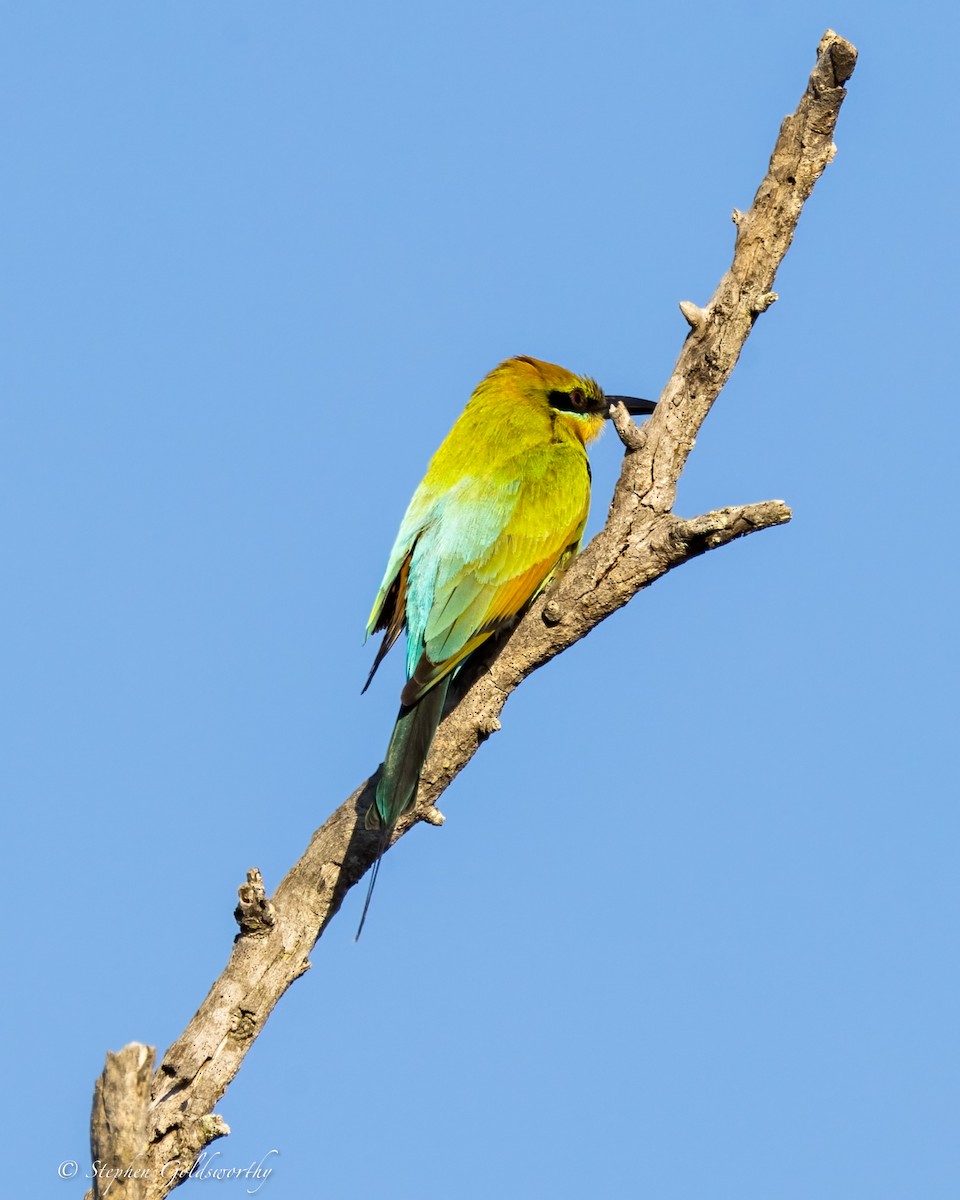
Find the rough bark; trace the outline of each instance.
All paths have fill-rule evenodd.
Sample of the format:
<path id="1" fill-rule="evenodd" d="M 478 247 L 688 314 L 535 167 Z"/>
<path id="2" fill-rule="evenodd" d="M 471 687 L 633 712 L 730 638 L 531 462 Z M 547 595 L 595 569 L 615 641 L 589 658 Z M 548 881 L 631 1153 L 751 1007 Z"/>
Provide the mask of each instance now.
<path id="1" fill-rule="evenodd" d="M 621 408 L 614 421 L 627 450 L 606 524 L 553 589 L 534 603 L 509 637 L 492 647 L 459 678 L 454 706 L 442 722 L 423 773 L 416 805 L 395 831 L 394 843 L 418 822 L 443 823 L 435 802 L 489 734 L 496 730 L 505 700 L 525 677 L 579 639 L 645 587 L 682 563 L 752 532 L 788 522 L 791 510 L 780 500 L 720 509 L 688 520 L 671 513 L 677 482 L 700 426 L 734 366 L 755 321 L 776 299 L 771 285 L 791 241 L 803 205 L 834 153 L 833 130 L 857 56 L 854 47 L 829 30 L 820 41 L 816 64 L 797 110 L 783 121 L 767 172 L 748 212 L 733 214 L 737 229 L 733 262 L 704 308 L 685 301 L 679 307 L 691 328 L 653 418 L 639 429 Z M 213 1112 L 281 995 L 309 966 L 308 955 L 349 890 L 374 863 L 379 835 L 364 830 L 363 816 L 373 797 L 371 776 L 315 832 L 305 852 L 268 900 L 258 872 L 251 871 L 241 889 L 237 917 L 241 929 L 225 968 L 180 1038 L 167 1050 L 151 1079 L 152 1049 L 135 1043 L 109 1058 L 96 1090 L 92 1124 L 93 1155 L 111 1171 L 87 1196 L 110 1194 L 156 1200 L 181 1181 L 207 1145 L 230 1130 Z"/>

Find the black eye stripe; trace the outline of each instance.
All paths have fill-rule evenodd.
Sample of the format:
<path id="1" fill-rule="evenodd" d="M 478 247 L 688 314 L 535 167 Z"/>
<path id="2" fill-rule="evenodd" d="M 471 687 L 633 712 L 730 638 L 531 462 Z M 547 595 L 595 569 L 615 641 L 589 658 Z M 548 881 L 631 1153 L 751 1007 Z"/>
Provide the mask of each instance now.
<path id="1" fill-rule="evenodd" d="M 575 387 L 569 392 L 554 390 L 548 393 L 548 400 L 551 406 L 557 410 L 575 413 L 583 413 L 591 410 L 592 402 L 581 387 Z"/>

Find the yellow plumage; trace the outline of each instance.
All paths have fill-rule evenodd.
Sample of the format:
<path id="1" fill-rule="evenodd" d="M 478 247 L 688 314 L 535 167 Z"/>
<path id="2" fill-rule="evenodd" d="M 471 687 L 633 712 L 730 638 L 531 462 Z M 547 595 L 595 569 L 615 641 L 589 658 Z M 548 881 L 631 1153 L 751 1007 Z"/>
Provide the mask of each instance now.
<path id="1" fill-rule="evenodd" d="M 407 633 L 406 684 L 401 695 L 401 711 L 390 742 L 367 825 L 381 828 L 383 848 L 399 816 L 411 805 L 452 674 L 488 638 L 510 624 L 578 550 L 589 508 L 590 472 L 585 446 L 602 431 L 611 406 L 596 382 L 559 367 L 527 356 L 501 362 L 477 387 L 462 414 L 433 457 L 403 519 L 368 623 L 367 634 L 386 631 L 367 682 L 404 627 Z M 651 411 L 653 406 L 643 400 L 633 411 Z"/>
<path id="2" fill-rule="evenodd" d="M 577 549 L 589 509 L 590 477 L 584 445 L 601 432 L 607 411 L 602 392 L 594 382 L 551 364 L 524 357 L 505 361 L 480 383 L 463 413 L 433 457 L 404 518 L 368 623 L 368 632 L 388 631 L 373 670 L 406 624 L 408 633 L 407 684 L 401 698 L 407 706 L 459 665 L 472 650 L 514 618 Z M 567 411 L 550 404 L 549 396 L 569 396 L 572 391 L 583 396 L 583 412 Z"/>

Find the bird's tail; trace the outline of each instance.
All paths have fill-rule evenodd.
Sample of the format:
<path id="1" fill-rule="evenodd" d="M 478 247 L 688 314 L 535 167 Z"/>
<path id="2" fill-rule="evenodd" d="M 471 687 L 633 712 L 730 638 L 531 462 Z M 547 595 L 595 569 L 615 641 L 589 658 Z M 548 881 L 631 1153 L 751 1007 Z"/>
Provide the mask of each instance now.
<path id="1" fill-rule="evenodd" d="M 372 869 L 366 898 L 355 941 L 362 931 L 378 874 L 381 860 L 397 821 L 411 806 L 415 798 L 421 771 L 442 715 L 450 680 L 448 674 L 431 688 L 412 706 L 402 706 L 392 733 L 376 792 L 375 802 L 369 807 L 365 820 L 366 829 L 380 829 L 380 845 Z"/>

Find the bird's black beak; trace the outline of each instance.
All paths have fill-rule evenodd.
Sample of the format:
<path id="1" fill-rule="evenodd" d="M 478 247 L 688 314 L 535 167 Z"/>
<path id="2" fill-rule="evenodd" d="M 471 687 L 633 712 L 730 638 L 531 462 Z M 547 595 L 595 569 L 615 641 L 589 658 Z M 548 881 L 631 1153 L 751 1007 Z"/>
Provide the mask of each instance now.
<path id="1" fill-rule="evenodd" d="M 644 415 L 649 415 L 653 413 L 656 407 L 656 402 L 627 396 L 612 395 L 606 397 L 610 404 L 623 403 L 631 416 Z"/>

